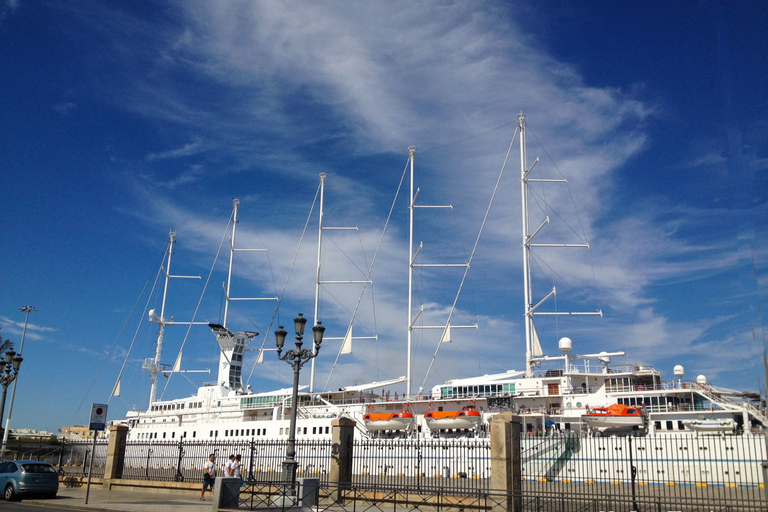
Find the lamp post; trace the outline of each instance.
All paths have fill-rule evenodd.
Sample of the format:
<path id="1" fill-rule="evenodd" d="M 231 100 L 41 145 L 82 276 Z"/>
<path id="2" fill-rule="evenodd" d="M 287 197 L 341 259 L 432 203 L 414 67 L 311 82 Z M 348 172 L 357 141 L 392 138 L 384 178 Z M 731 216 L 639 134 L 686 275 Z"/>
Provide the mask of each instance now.
<path id="1" fill-rule="evenodd" d="M 287 333 L 281 325 L 275 334 L 278 358 L 289 363 L 294 371 L 291 406 L 290 428 L 285 460 L 282 464 L 283 497 L 288 496 L 295 496 L 296 492 L 295 486 L 297 469 L 298 464 L 295 458 L 296 451 L 295 446 L 298 399 L 299 373 L 303 365 L 318 354 L 325 329 L 319 321 L 312 329 L 313 333 L 314 350 L 302 349 L 304 329 L 307 320 L 300 312 L 298 317 L 294 319 L 296 336 L 296 350 L 291 349 L 282 356 L 282 351 Z"/>
<path id="2" fill-rule="evenodd" d="M 0 449 L 0 460 L 4 459 L 9 433 L 10 420 L 12 415 L 17 381 L 14 380 L 14 384 L 12 389 L 9 407 L 8 416 L 5 423 L 5 429 L 3 435 L 2 446 Z M 20 308 L 21 311 L 26 313 L 24 327 L 18 355 L 20 359 L 19 363 L 20 365 L 28 321 L 29 313 L 38 310 L 34 307 L 30 306 L 25 306 Z M 3 418 L 0 415 L 0 420 Z"/>
<path id="3" fill-rule="evenodd" d="M 5 355 L 4 369 L 0 367 L 0 371 L 4 370 L 0 379 L 0 384 L 3 388 L 2 397 L 0 404 L 0 423 L 3 417 L 8 386 L 16 380 L 21 363 L 23 359 L 12 350 L 8 350 Z"/>

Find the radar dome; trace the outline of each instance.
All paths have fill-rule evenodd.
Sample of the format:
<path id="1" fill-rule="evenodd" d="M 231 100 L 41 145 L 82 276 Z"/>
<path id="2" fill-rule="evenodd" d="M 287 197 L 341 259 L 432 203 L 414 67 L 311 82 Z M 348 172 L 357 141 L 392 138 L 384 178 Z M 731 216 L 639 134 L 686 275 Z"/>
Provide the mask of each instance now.
<path id="1" fill-rule="evenodd" d="M 682 365 L 676 365 L 673 370 L 674 375 L 678 377 L 682 377 L 685 373 L 684 368 Z"/>
<path id="2" fill-rule="evenodd" d="M 705 385 L 707 384 L 707 380 L 705 376 L 703 375 L 698 375 L 696 379 L 696 382 L 701 385 Z"/>
<path id="3" fill-rule="evenodd" d="M 564 337 L 559 340 L 558 346 L 560 350 L 564 353 L 568 353 L 572 350 L 573 346 L 572 340 L 568 337 Z"/>
<path id="4" fill-rule="evenodd" d="M 151 309 L 148 313 L 148 315 L 150 319 L 154 318 L 156 316 L 156 312 L 155 309 Z"/>

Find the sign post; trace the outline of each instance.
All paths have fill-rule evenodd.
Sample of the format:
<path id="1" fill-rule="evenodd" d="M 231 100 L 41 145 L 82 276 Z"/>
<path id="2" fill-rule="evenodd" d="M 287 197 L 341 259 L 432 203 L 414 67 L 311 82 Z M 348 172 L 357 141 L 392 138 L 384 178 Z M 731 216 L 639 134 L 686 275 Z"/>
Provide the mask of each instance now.
<path id="1" fill-rule="evenodd" d="M 89 429 L 93 431 L 93 440 L 89 465 L 88 477 L 86 491 L 85 504 L 88 504 L 89 492 L 90 488 L 93 463 L 95 456 L 96 440 L 99 431 L 103 431 L 106 427 L 107 408 L 107 404 L 98 404 L 94 403 L 92 406 L 89 425 Z"/>

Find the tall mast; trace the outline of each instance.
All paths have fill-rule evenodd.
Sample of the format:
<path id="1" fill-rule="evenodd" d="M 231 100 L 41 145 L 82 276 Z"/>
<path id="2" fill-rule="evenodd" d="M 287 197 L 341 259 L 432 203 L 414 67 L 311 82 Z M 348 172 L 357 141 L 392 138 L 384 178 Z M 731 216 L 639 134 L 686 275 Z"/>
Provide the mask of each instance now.
<path id="1" fill-rule="evenodd" d="M 232 228 L 232 234 L 230 240 L 230 253 L 227 280 L 223 285 L 225 296 L 225 306 L 222 324 L 210 324 L 217 336 L 221 351 L 219 364 L 218 379 L 219 385 L 228 386 L 232 389 L 238 390 L 242 388 L 241 371 L 243 354 L 247 345 L 258 333 L 249 331 L 233 333 L 227 328 L 229 306 L 231 301 L 277 301 L 278 297 L 231 297 L 231 284 L 234 252 L 266 252 L 266 249 L 241 249 L 235 247 L 238 209 L 240 203 L 240 199 L 233 199 Z"/>
<path id="2" fill-rule="evenodd" d="M 532 378 L 534 362 L 532 358 L 532 339 L 533 319 L 531 314 L 532 304 L 531 293 L 529 232 L 528 209 L 527 201 L 528 199 L 528 185 L 526 169 L 527 170 L 525 132 L 525 115 L 521 112 L 516 117 L 518 121 L 518 127 L 520 135 L 521 192 L 523 247 L 524 296 L 525 318 L 526 352 L 526 376 Z"/>
<path id="3" fill-rule="evenodd" d="M 176 233 L 172 231 L 169 234 L 169 240 L 167 252 L 168 256 L 165 272 L 165 279 L 162 303 L 160 316 L 158 317 L 154 309 L 149 311 L 149 320 L 159 325 L 155 356 L 144 361 L 142 368 L 149 371 L 150 375 L 151 383 L 149 403 L 150 405 L 156 400 L 157 384 L 157 378 L 158 374 L 166 370 L 168 366 L 161 363 L 162 352 L 164 337 L 164 329 L 166 325 L 170 325 L 183 324 L 187 325 L 194 324 L 205 324 L 205 322 L 174 322 L 173 317 L 165 318 L 165 308 L 170 278 L 177 278 L 200 279 L 200 276 L 174 276 L 170 274 L 172 256 Z"/>
<path id="4" fill-rule="evenodd" d="M 407 364 L 406 397 L 410 398 L 411 394 L 412 370 L 412 356 L 413 318 L 412 302 L 413 292 L 413 266 L 414 262 L 413 241 L 414 212 L 415 206 L 414 179 L 414 155 L 417 148 L 412 146 L 408 148 L 410 165 L 410 190 L 409 213 L 409 262 L 408 285 L 408 321 L 407 344 Z"/>
<path id="5" fill-rule="evenodd" d="M 222 325 L 225 327 L 227 326 L 231 281 L 233 258 L 235 251 L 235 241 L 236 227 L 238 222 L 237 217 L 240 200 L 238 199 L 233 199 L 233 218 L 232 235 L 230 239 L 230 252 L 228 272 L 225 294 L 227 299 L 225 302 L 225 306 Z"/>
<path id="6" fill-rule="evenodd" d="M 324 185 L 327 173 L 319 173 L 320 183 L 320 202 L 319 211 L 318 234 L 317 252 L 316 273 L 315 301 L 314 306 L 314 324 L 318 323 L 320 282 L 321 262 L 321 252 L 324 212 Z M 315 370 L 316 358 L 311 358 L 310 386 L 309 391 L 314 392 Z M 317 354 L 316 348 L 313 348 L 315 355 Z"/>
<path id="7" fill-rule="evenodd" d="M 453 264 L 437 263 L 416 263 L 416 259 L 423 247 L 422 242 L 414 254 L 413 240 L 415 209 L 420 208 L 445 208 L 452 209 L 453 205 L 417 205 L 416 200 L 420 190 L 414 188 L 414 159 L 416 147 L 409 147 L 410 177 L 410 200 L 409 207 L 410 211 L 409 224 L 409 246 L 408 311 L 407 356 L 406 395 L 410 399 L 412 391 L 412 346 L 414 329 L 439 329 L 444 333 L 441 342 L 450 340 L 450 328 L 477 328 L 477 325 L 450 325 L 450 316 L 446 323 L 441 325 L 415 325 L 416 321 L 423 312 L 423 304 L 417 316 L 413 317 L 413 274 L 415 268 L 437 267 L 441 268 L 452 267 L 468 268 L 468 263 Z"/>
<path id="8" fill-rule="evenodd" d="M 523 248 L 524 293 L 526 344 L 526 377 L 533 377 L 533 371 L 537 361 L 549 359 L 542 352 L 537 337 L 533 320 L 535 315 L 549 315 L 553 316 L 566 315 L 597 315 L 602 316 L 602 311 L 588 312 L 540 312 L 536 311 L 543 303 L 556 294 L 555 287 L 542 299 L 534 306 L 533 298 L 530 259 L 531 261 L 531 247 L 544 247 L 559 248 L 578 247 L 589 248 L 589 244 L 585 243 L 579 244 L 550 244 L 546 243 L 540 244 L 533 243 L 533 239 L 550 221 L 549 216 L 532 234 L 530 231 L 528 202 L 529 192 L 529 183 L 533 182 L 550 183 L 567 183 L 566 179 L 533 179 L 528 177 L 533 168 L 539 162 L 538 157 L 531 166 L 527 168 L 527 157 L 525 123 L 525 115 L 521 112 L 516 116 L 520 135 L 521 189 Z"/>

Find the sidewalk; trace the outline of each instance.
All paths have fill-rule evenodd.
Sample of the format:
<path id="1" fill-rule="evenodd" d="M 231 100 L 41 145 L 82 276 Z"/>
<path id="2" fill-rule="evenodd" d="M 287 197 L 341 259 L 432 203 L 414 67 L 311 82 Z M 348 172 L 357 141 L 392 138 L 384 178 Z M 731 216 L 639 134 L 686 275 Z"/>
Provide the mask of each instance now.
<path id="1" fill-rule="evenodd" d="M 99 485 L 91 485 L 88 504 L 85 504 L 86 486 L 70 488 L 61 485 L 56 499 L 24 499 L 22 503 L 33 503 L 37 505 L 64 508 L 75 510 L 104 511 L 160 511 L 209 512 L 213 510 L 213 493 L 207 492 L 205 496 L 206 502 L 200 501 L 200 490 L 177 491 L 171 490 L 160 490 L 156 491 L 119 489 L 105 490 Z"/>

